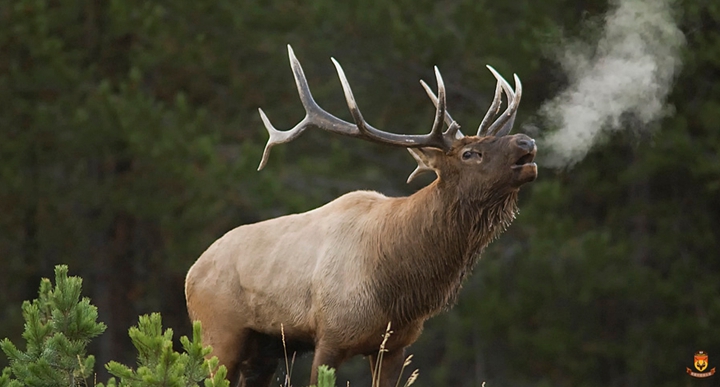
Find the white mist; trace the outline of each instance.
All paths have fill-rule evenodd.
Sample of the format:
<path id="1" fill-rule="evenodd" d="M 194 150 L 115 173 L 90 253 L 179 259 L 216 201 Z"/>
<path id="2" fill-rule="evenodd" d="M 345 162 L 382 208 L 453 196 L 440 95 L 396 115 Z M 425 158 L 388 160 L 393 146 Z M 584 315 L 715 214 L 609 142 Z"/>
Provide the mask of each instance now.
<path id="1" fill-rule="evenodd" d="M 623 130 L 647 130 L 659 119 L 672 110 L 665 102 L 676 74 L 680 68 L 680 50 L 684 44 L 684 36 L 674 22 L 670 0 L 611 0 L 611 10 L 604 16 L 604 24 L 599 39 L 594 45 L 583 42 L 573 42 L 564 47 L 558 59 L 567 75 L 570 84 L 559 95 L 543 104 L 540 114 L 552 130 L 544 134 L 540 140 L 545 154 L 543 166 L 555 168 L 567 168 L 582 160 L 591 148 L 602 140 L 607 132 Z M 626 128 L 628 121 L 633 123 L 632 128 Z"/>

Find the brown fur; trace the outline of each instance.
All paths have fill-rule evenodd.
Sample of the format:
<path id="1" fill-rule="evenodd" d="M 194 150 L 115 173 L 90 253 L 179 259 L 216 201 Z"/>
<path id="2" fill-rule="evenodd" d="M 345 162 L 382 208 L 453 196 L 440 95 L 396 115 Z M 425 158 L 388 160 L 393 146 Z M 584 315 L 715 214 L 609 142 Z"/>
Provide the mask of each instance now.
<path id="1" fill-rule="evenodd" d="M 372 365 L 388 321 L 392 323 L 393 334 L 387 344 L 382 366 L 382 386 L 394 385 L 404 358 L 404 349 L 417 339 L 426 320 L 454 303 L 464 278 L 469 274 L 483 249 L 511 223 L 516 213 L 517 191 L 522 184 L 534 180 L 537 172 L 534 163 L 511 169 L 521 157 L 534 154 L 534 143 L 525 135 L 500 137 L 464 137 L 447 152 L 427 148 L 419 149 L 425 160 L 438 174 L 437 180 L 409 197 L 389 198 L 375 192 L 358 191 L 347 194 L 315 210 L 238 227 L 219 239 L 201 256 L 187 274 L 186 296 L 190 318 L 203 322 L 203 342 L 213 346 L 213 352 L 243 386 L 267 386 L 282 353 L 278 340 L 282 324 L 291 350 L 315 348 L 311 385 L 317 382 L 317 367 L 323 363 L 335 368 L 349 358 L 358 354 L 369 356 Z M 482 153 L 482 157 L 466 161 L 460 156 L 467 150 Z"/>

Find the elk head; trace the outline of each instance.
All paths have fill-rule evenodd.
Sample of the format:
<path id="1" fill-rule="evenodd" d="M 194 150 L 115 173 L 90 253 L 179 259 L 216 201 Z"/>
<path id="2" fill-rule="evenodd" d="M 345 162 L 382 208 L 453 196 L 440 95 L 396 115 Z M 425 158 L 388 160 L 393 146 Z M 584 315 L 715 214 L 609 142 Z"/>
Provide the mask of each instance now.
<path id="1" fill-rule="evenodd" d="M 327 131 L 380 143 L 407 148 L 419 165 L 408 177 L 408 183 L 421 173 L 432 171 L 436 173 L 439 183 L 457 187 L 460 192 L 491 192 L 502 195 L 516 190 L 523 184 L 534 180 L 537 176 L 537 165 L 533 162 L 536 152 L 535 140 L 523 134 L 510 135 L 522 94 L 522 86 L 518 76 L 514 75 L 515 89 L 491 66 L 487 66 L 497 80 L 494 98 L 478 129 L 476 136 L 465 136 L 460 130 L 460 125 L 451 117 L 446 108 L 445 88 L 439 69 L 434 68 L 439 91 L 437 97 L 423 80 L 421 84 L 436 107 L 435 117 L 430 133 L 423 135 L 406 135 L 387 132 L 374 128 L 365 121 L 358 107 L 342 67 L 335 59 L 331 58 L 337 70 L 354 124 L 340 119 L 328 113 L 314 101 L 302 68 L 289 44 L 288 53 L 300 99 L 306 111 L 306 117 L 289 131 L 278 131 L 260 108 L 259 113 L 270 137 L 264 151 L 258 171 L 266 165 L 270 150 L 275 145 L 292 141 L 311 125 Z M 499 115 L 503 91 L 507 99 L 507 109 Z"/>

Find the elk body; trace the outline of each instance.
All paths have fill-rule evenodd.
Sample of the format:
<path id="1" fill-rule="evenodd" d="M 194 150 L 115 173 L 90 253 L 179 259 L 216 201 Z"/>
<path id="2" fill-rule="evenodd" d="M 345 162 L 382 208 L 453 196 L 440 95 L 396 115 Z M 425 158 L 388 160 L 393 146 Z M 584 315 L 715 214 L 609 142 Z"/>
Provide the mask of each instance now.
<path id="1" fill-rule="evenodd" d="M 355 124 L 340 120 L 320 108 L 313 100 L 301 66 L 288 46 L 294 76 L 307 116 L 289 131 L 277 131 L 260 109 L 261 117 L 270 135 L 259 169 L 265 165 L 272 146 L 290 141 L 310 126 L 335 133 L 407 148 L 419 164 L 408 180 L 422 172 L 433 170 L 438 176 L 434 182 L 408 197 L 390 198 L 374 191 L 354 191 L 314 210 L 237 227 L 220 238 L 205 251 L 188 272 L 185 291 L 190 318 L 203 323 L 203 343 L 213 346 L 213 354 L 227 367 L 232 382 L 245 386 L 268 386 L 283 352 L 280 339 L 282 325 L 289 352 L 315 349 L 310 384 L 317 383 L 317 366 L 325 364 L 335 368 L 354 355 L 367 355 L 374 370 L 378 349 L 389 321 L 393 325 L 381 366 L 380 386 L 394 386 L 404 360 L 404 349 L 418 338 L 425 321 L 453 303 L 463 281 L 484 248 L 508 226 L 515 217 L 518 189 L 537 177 L 534 140 L 523 134 L 509 135 L 521 95 L 521 83 L 515 75 L 515 90 L 488 65 L 498 81 L 493 102 L 475 136 L 464 136 L 445 108 L 445 88 L 437 68 L 438 96 L 422 83 L 436 107 L 435 121 L 428 135 L 400 135 L 375 129 L 363 120 L 341 66 L 333 59 Z M 499 114 L 503 91 L 507 97 L 507 110 Z"/>

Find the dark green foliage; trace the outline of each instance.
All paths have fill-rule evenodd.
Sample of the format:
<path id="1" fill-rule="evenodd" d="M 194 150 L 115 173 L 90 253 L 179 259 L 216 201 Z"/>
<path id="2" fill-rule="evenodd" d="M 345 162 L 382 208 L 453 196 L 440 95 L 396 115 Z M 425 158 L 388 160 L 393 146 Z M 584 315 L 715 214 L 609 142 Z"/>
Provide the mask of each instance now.
<path id="1" fill-rule="evenodd" d="M 82 279 L 78 277 L 68 277 L 68 266 L 57 266 L 55 270 L 55 287 L 47 278 L 41 281 L 38 298 L 31 302 L 25 301 L 22 306 L 25 325 L 23 334 L 26 344 L 25 351 L 19 350 L 7 337 L 0 343 L 0 347 L 10 360 L 10 365 L 3 374 L 0 384 L 6 383 L 30 386 L 82 386 L 93 385 L 94 356 L 86 354 L 86 347 L 91 340 L 101 334 L 106 328 L 104 324 L 97 322 L 97 308 L 90 304 L 89 298 L 81 298 Z M 12 372 L 12 382 L 8 379 Z"/>
<path id="2" fill-rule="evenodd" d="M 47 278 L 41 281 L 39 297 L 31 302 L 27 301 L 23 304 L 23 315 L 25 319 L 25 329 L 26 351 L 20 351 L 7 337 L 0 343 L 0 347 L 10 360 L 10 366 L 4 369 L 0 381 L 0 387 L 34 386 L 39 387 L 104 386 L 96 383 L 94 355 L 86 355 L 86 348 L 90 341 L 105 331 L 105 324 L 97 322 L 97 310 L 87 298 L 80 298 L 82 287 L 82 279 L 78 277 L 67 277 L 68 269 L 64 264 L 55 268 L 55 288 Z M 140 317 L 138 326 L 130 328 L 130 337 L 138 352 L 138 365 L 136 371 L 115 361 L 106 364 L 107 369 L 121 381 L 110 378 L 107 386 L 130 386 L 187 387 L 198 386 L 201 381 L 205 387 L 228 387 L 225 366 L 218 366 L 218 358 L 205 359 L 212 349 L 201 345 L 201 322 L 194 322 L 192 341 L 185 336 L 179 338 L 185 352 L 181 354 L 173 351 L 172 330 L 168 329 L 163 332 L 160 313 Z"/>
<path id="3" fill-rule="evenodd" d="M 16 380 L 12 380 L 11 377 L 12 371 L 9 367 L 5 367 L 7 368 L 3 369 L 2 375 L 0 375 L 0 386 L 7 387 L 11 387 L 22 386 L 22 384 Z"/>
<path id="4" fill-rule="evenodd" d="M 321 365 L 318 369 L 318 384 L 310 387 L 336 387 L 336 381 L 335 370 L 325 365 Z"/>
<path id="5" fill-rule="evenodd" d="M 134 346 L 138 352 L 137 368 L 133 369 L 115 361 L 108 363 L 106 367 L 111 374 L 118 378 L 119 383 L 112 377 L 106 386 L 146 387 L 150 386 L 167 387 L 184 387 L 197 386 L 199 382 L 204 381 L 204 386 L 228 387 L 230 383 L 225 379 L 226 371 L 224 366 L 218 367 L 217 357 L 206 361 L 205 356 L 211 352 L 211 348 L 201 346 L 201 325 L 197 321 L 193 326 L 193 337 L 192 342 L 185 336 L 179 338 L 185 352 L 181 354 L 174 351 L 172 342 L 173 330 L 168 328 L 163 333 L 160 314 L 155 313 L 150 315 L 141 316 L 137 327 L 131 327 L 129 333 Z"/>

